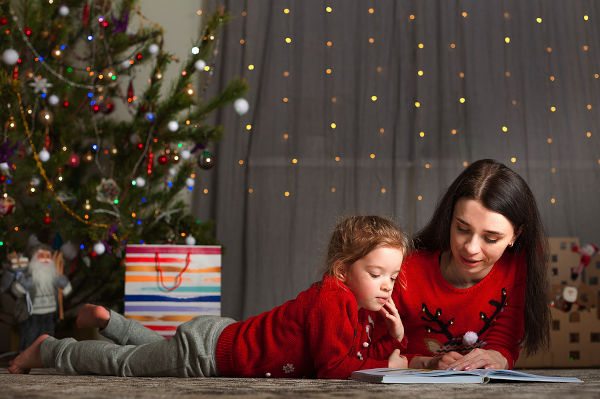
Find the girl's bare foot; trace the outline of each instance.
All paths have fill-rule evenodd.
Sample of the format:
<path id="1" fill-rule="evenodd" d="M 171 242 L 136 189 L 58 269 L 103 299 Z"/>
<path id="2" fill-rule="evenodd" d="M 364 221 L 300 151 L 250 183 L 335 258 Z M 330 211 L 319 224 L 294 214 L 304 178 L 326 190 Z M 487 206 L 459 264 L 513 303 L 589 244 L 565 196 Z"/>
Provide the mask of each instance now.
<path id="1" fill-rule="evenodd" d="M 33 368 L 39 368 L 43 367 L 40 350 L 41 345 L 44 340 L 50 336 L 47 333 L 38 337 L 29 347 L 19 354 L 16 358 L 11 361 L 8 371 L 13 374 L 27 374 Z"/>
<path id="2" fill-rule="evenodd" d="M 110 319 L 110 314 L 108 310 L 102 306 L 95 305 L 91 304 L 85 304 L 80 310 L 76 322 L 77 327 L 82 328 L 89 327 L 102 328 L 106 327 Z"/>

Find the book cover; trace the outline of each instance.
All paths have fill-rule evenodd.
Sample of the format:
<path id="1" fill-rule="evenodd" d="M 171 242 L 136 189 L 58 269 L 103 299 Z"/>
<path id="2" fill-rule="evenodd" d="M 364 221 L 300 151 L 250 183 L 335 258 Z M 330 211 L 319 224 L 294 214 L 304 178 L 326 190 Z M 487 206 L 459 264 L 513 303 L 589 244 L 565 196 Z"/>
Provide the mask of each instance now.
<path id="1" fill-rule="evenodd" d="M 511 370 L 505 370 L 479 369 L 467 371 L 435 370 L 375 368 L 377 369 L 371 369 L 361 370 L 353 372 L 350 378 L 354 380 L 361 381 L 379 383 L 477 383 L 499 382 L 501 381 L 510 382 L 583 382 L 580 379 L 571 377 L 557 377 L 532 374 Z"/>

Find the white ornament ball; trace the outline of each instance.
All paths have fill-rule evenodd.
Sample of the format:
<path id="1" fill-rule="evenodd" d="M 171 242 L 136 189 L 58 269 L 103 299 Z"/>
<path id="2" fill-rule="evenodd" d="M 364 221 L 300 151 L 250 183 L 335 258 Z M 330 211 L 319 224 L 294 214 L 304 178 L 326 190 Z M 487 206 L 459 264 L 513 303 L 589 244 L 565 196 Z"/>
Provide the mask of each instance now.
<path id="1" fill-rule="evenodd" d="M 169 121 L 167 125 L 169 131 L 174 132 L 175 132 L 178 130 L 179 126 L 178 122 L 174 120 L 170 121 Z"/>
<path id="2" fill-rule="evenodd" d="M 150 54 L 157 54 L 159 50 L 159 46 L 158 45 L 153 43 L 154 44 L 149 45 L 148 50 Z"/>
<path id="3" fill-rule="evenodd" d="M 13 49 L 6 49 L 2 54 L 2 58 L 3 62 L 9 65 L 13 65 L 16 64 L 19 58 L 19 55 L 17 51 Z"/>
<path id="4" fill-rule="evenodd" d="M 196 240 L 192 235 L 188 235 L 185 240 L 185 241 L 187 245 L 194 245 L 196 244 Z"/>
<path id="5" fill-rule="evenodd" d="M 58 96 L 53 94 L 48 97 L 48 103 L 53 106 L 57 105 L 58 104 L 60 100 Z"/>
<path id="6" fill-rule="evenodd" d="M 40 180 L 37 176 L 33 176 L 35 177 L 32 177 L 31 181 L 32 185 L 36 187 L 39 186 L 40 182 Z"/>
<path id="7" fill-rule="evenodd" d="M 463 339 L 462 340 L 464 345 L 466 346 L 470 346 L 476 343 L 478 338 L 478 334 L 472 331 L 468 331 L 463 335 Z"/>
<path id="8" fill-rule="evenodd" d="M 194 179 L 190 177 L 189 176 L 186 180 L 186 186 L 189 187 L 194 187 L 195 183 L 195 179 Z"/>
<path id="9" fill-rule="evenodd" d="M 137 177 L 135 180 L 137 188 L 138 187 L 144 187 L 146 183 L 146 180 L 142 177 Z"/>
<path id="10" fill-rule="evenodd" d="M 131 64 L 129 59 L 127 59 L 121 62 L 121 66 L 123 69 L 127 69 L 130 68 Z"/>
<path id="11" fill-rule="evenodd" d="M 4 162 L 0 163 L 0 171 L 5 172 L 5 173 L 10 171 L 11 168 L 7 162 Z"/>
<path id="12" fill-rule="evenodd" d="M 78 249 L 72 242 L 68 241 L 61 246 L 60 250 L 62 253 L 64 258 L 69 261 L 74 259 L 77 255 Z"/>
<path id="13" fill-rule="evenodd" d="M 207 65 L 205 61 L 201 59 L 198 59 L 194 64 L 195 69 L 199 71 L 203 71 L 206 66 Z"/>
<path id="14" fill-rule="evenodd" d="M 103 255 L 106 250 L 105 246 L 102 242 L 98 242 L 94 244 L 93 248 L 94 252 L 98 255 Z"/>
<path id="15" fill-rule="evenodd" d="M 173 177 L 174 176 L 177 174 L 177 170 L 174 168 L 169 168 L 168 171 L 169 176 Z"/>
<path id="16" fill-rule="evenodd" d="M 248 112 L 249 108 L 249 104 L 247 100 L 243 98 L 242 98 L 235 100 L 233 105 L 235 110 L 240 116 L 245 114 Z"/>
<path id="17" fill-rule="evenodd" d="M 191 158 L 191 152 L 188 150 L 182 150 L 180 154 L 182 158 L 182 159 L 187 160 Z"/>
<path id="18" fill-rule="evenodd" d="M 60 8 L 59 6 L 59 11 L 58 9 L 59 15 L 60 15 L 64 17 L 68 15 L 70 11 L 68 7 L 64 5 L 63 4 Z"/>
<path id="19" fill-rule="evenodd" d="M 50 154 L 45 148 L 41 150 L 38 155 L 41 162 L 47 162 L 50 158 Z"/>

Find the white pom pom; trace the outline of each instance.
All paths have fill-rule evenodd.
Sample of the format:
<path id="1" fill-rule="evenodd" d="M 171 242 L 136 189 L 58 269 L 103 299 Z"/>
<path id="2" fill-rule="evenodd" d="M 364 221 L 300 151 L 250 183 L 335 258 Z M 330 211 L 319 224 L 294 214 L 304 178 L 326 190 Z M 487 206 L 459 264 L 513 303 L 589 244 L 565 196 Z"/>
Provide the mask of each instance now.
<path id="1" fill-rule="evenodd" d="M 478 339 L 478 334 L 472 331 L 468 331 L 463 335 L 463 339 L 462 340 L 464 345 L 466 346 L 470 346 L 476 343 Z"/>
<path id="2" fill-rule="evenodd" d="M 40 179 L 36 176 L 35 176 L 31 178 L 31 181 L 32 185 L 36 187 L 39 186 L 40 182 Z"/>
<path id="3" fill-rule="evenodd" d="M 177 170 L 174 168 L 169 168 L 168 171 L 169 176 L 173 177 L 174 176 L 177 174 Z"/>
<path id="4" fill-rule="evenodd" d="M 50 154 L 44 147 L 38 154 L 39 158 L 41 162 L 47 162 L 50 158 Z"/>
<path id="5" fill-rule="evenodd" d="M 186 180 L 186 186 L 189 187 L 194 187 L 195 183 L 195 180 L 193 178 L 189 177 Z"/>
<path id="6" fill-rule="evenodd" d="M 129 59 L 127 59 L 121 62 L 121 67 L 124 69 L 128 69 L 131 65 L 131 63 Z"/>
<path id="7" fill-rule="evenodd" d="M 2 54 L 2 58 L 3 62 L 9 65 L 13 65 L 16 64 L 19 58 L 19 55 L 17 51 L 13 49 L 6 49 Z"/>
<path id="8" fill-rule="evenodd" d="M 187 245 L 194 245 L 196 244 L 196 240 L 192 235 L 188 235 L 185 240 L 185 241 Z"/>
<path id="9" fill-rule="evenodd" d="M 58 96 L 53 94 L 48 97 L 48 103 L 53 106 L 57 105 L 59 102 L 60 101 Z"/>
<path id="10" fill-rule="evenodd" d="M 167 126 L 169 131 L 174 132 L 175 132 L 178 130 L 179 126 L 178 122 L 174 120 L 170 121 L 169 121 Z"/>
<path id="11" fill-rule="evenodd" d="M 191 155 L 191 152 L 188 150 L 182 150 L 180 154 L 182 158 L 182 159 L 186 160 L 190 159 Z"/>
<path id="12" fill-rule="evenodd" d="M 135 180 L 137 188 L 138 187 L 144 187 L 146 183 L 146 180 L 142 177 L 137 177 Z"/>
<path id="13" fill-rule="evenodd" d="M 94 252 L 98 255 L 103 255 L 106 249 L 105 246 L 102 242 L 98 242 L 94 244 L 93 248 Z"/>
<path id="14" fill-rule="evenodd" d="M 195 69 L 199 71 L 203 71 L 207 64 L 206 63 L 204 60 L 198 59 L 194 64 Z"/>
<path id="15" fill-rule="evenodd" d="M 245 114 L 248 112 L 249 108 L 249 104 L 247 100 L 243 98 L 242 98 L 235 100 L 233 105 L 235 110 L 240 116 Z"/>
<path id="16" fill-rule="evenodd" d="M 148 50 L 149 53 L 155 55 L 153 54 L 157 54 L 159 50 L 159 46 L 157 44 L 153 43 L 154 44 L 149 45 Z"/>
<path id="17" fill-rule="evenodd" d="M 4 162 L 0 163 L 0 171 L 5 172 L 5 173 L 9 172 L 11 168 L 7 162 Z"/>
<path id="18" fill-rule="evenodd" d="M 58 11 L 60 15 L 64 17 L 68 15 L 69 15 L 70 11 L 68 7 L 64 5 L 60 6 Z"/>

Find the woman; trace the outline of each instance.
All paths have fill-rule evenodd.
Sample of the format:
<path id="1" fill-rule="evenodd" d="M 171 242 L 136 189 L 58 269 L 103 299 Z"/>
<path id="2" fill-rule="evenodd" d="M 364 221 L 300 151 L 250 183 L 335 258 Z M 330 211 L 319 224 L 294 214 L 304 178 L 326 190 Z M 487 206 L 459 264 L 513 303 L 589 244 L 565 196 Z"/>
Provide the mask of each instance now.
<path id="1" fill-rule="evenodd" d="M 411 368 L 423 368 L 465 370 L 480 368 L 513 368 L 522 346 L 528 354 L 548 346 L 550 313 L 547 301 L 547 241 L 536 204 L 530 188 L 520 176 L 504 165 L 492 160 L 485 159 L 475 162 L 462 172 L 446 191 L 430 222 L 414 237 L 416 252 L 405 261 L 401 280 L 395 284 L 393 298 L 399 310 L 406 330 L 407 350 Z"/>

